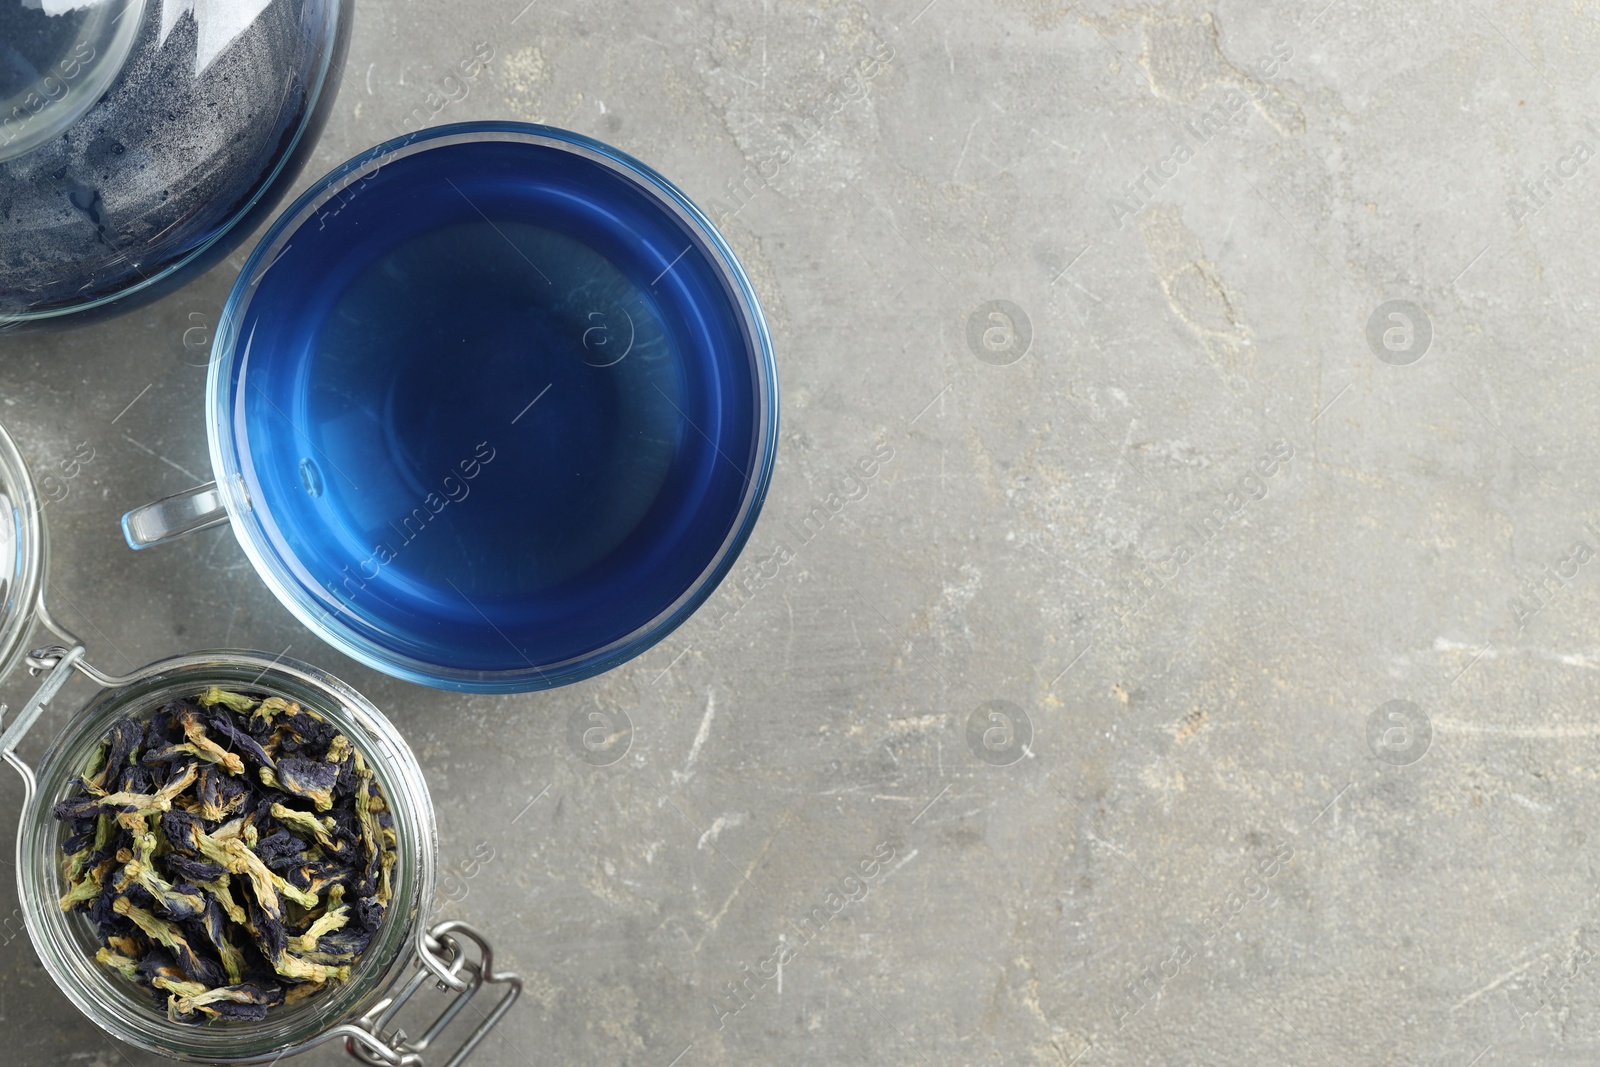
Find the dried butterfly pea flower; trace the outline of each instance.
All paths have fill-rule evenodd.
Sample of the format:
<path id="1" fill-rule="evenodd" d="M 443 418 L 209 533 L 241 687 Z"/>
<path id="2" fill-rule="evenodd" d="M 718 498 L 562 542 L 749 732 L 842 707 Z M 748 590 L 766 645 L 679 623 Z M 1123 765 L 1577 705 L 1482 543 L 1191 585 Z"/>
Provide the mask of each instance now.
<path id="1" fill-rule="evenodd" d="M 287 730 L 292 736 L 285 739 L 284 744 L 290 746 L 295 750 L 311 750 L 319 754 L 323 753 L 337 731 L 323 719 L 302 708 L 286 716 L 279 724 L 280 728 Z"/>
<path id="2" fill-rule="evenodd" d="M 344 980 L 384 919 L 398 853 L 394 822 L 369 766 L 348 739 L 317 714 L 281 697 L 260 699 L 215 688 L 191 700 L 170 701 L 143 723 L 131 718 L 110 728 L 73 782 L 82 792 L 57 806 L 72 831 L 63 839 L 64 907 L 85 909 L 105 940 L 99 961 L 153 990 L 176 1021 L 263 1018 L 270 1007 L 302 1000 L 333 982 Z"/>
<path id="3" fill-rule="evenodd" d="M 118 952 L 109 947 L 103 947 L 97 951 L 95 957 L 96 961 L 116 970 L 130 980 L 138 980 L 138 960 Z"/>
<path id="4" fill-rule="evenodd" d="M 60 900 L 60 905 L 63 911 L 70 911 L 82 904 L 95 900 L 102 894 L 104 881 L 116 867 L 115 860 L 106 860 L 86 872 L 82 880 L 72 884 L 68 891 Z"/>
<path id="5" fill-rule="evenodd" d="M 160 825 L 169 842 L 174 848 L 183 850 L 192 854 L 198 851 L 198 835 L 204 833 L 204 823 L 200 816 L 179 810 L 173 810 L 161 814 Z"/>
<path id="6" fill-rule="evenodd" d="M 260 772 L 263 783 L 291 794 L 311 800 L 319 811 L 327 811 L 333 806 L 333 790 L 338 778 L 337 766 L 297 756 L 279 758 L 275 771 L 264 766 Z"/>
<path id="7" fill-rule="evenodd" d="M 279 715 L 291 716 L 300 712 L 300 706 L 296 703 L 280 697 L 269 697 L 262 700 L 254 709 L 246 726 L 254 736 L 262 736 L 271 732 Z"/>
<path id="8" fill-rule="evenodd" d="M 356 921 L 364 930 L 370 933 L 375 933 L 380 927 L 386 912 L 385 905 L 370 896 L 363 896 L 356 901 L 353 909 Z"/>
<path id="9" fill-rule="evenodd" d="M 160 946 L 151 945 L 139 956 L 138 973 L 144 984 L 151 985 L 156 976 L 181 977 L 171 953 Z"/>
<path id="10" fill-rule="evenodd" d="M 328 853 L 334 855 L 350 851 L 345 840 L 337 839 L 333 835 L 339 831 L 339 823 L 331 815 L 320 819 L 310 813 L 297 810 L 276 802 L 268 812 L 288 828 L 309 836 Z"/>
<path id="11" fill-rule="evenodd" d="M 156 847 L 155 835 L 146 833 L 137 840 L 132 854 L 113 880 L 112 889 L 124 894 L 130 885 L 137 885 L 144 889 L 168 917 L 178 921 L 199 915 L 205 908 L 205 902 L 195 886 L 169 884 L 155 869 L 151 857 Z"/>
<path id="12" fill-rule="evenodd" d="M 268 1008 L 283 1003 L 283 987 L 271 982 L 245 982 L 212 989 L 173 989 L 173 994 L 168 1001 L 168 1016 L 175 1022 L 197 1022 L 196 1011 L 212 1017 L 251 1020 L 263 1019 Z"/>
<path id="13" fill-rule="evenodd" d="M 192 757 L 220 764 L 232 774 L 243 773 L 243 761 L 238 755 L 228 752 L 213 744 L 201 746 L 191 741 L 180 742 L 172 742 L 146 752 L 142 758 L 144 763 L 157 763 L 168 760 Z"/>
<path id="14" fill-rule="evenodd" d="M 357 926 L 348 926 L 342 930 L 321 936 L 315 949 L 303 952 L 301 957 L 310 962 L 333 964 L 350 963 L 366 950 L 374 933 Z"/>
<path id="15" fill-rule="evenodd" d="M 285 990 L 284 1005 L 291 1005 L 322 991 L 326 987 L 321 983 L 306 982 L 288 985 Z"/>
<path id="16" fill-rule="evenodd" d="M 245 963 L 243 955 L 233 944 L 227 933 L 227 921 L 224 908 L 217 899 L 211 899 L 206 905 L 200 924 L 209 943 L 217 953 L 229 984 L 238 984 L 241 980 Z"/>
<path id="17" fill-rule="evenodd" d="M 216 880 L 197 882 L 197 887 L 210 894 L 211 896 L 231 922 L 243 926 L 247 921 L 247 915 L 243 907 L 238 904 L 233 897 L 229 875 L 225 871 Z"/>
<path id="18" fill-rule="evenodd" d="M 366 869 L 375 872 L 380 847 L 378 838 L 379 828 L 370 806 L 370 794 L 375 785 L 371 771 L 357 770 L 360 781 L 353 801 L 358 824 Z"/>
<path id="19" fill-rule="evenodd" d="M 138 723 L 131 720 L 123 720 L 116 723 L 108 730 L 99 750 L 99 767 L 92 771 L 86 768 L 82 778 L 85 788 L 92 792 L 108 792 L 108 784 L 117 780 L 144 740 L 144 728 Z"/>
<path id="20" fill-rule="evenodd" d="M 107 939 L 107 946 L 113 951 L 126 956 L 137 958 L 142 956 L 148 946 L 137 936 L 111 936 Z"/>
<path id="21" fill-rule="evenodd" d="M 343 980 L 349 977 L 349 966 L 333 966 L 309 961 L 289 951 L 287 933 L 282 923 L 251 900 L 248 904 L 250 922 L 248 926 L 256 947 L 279 976 L 297 982 L 324 982 L 334 979 Z"/>
<path id="22" fill-rule="evenodd" d="M 313 860 L 283 868 L 280 872 L 292 885 L 311 893 L 320 895 L 324 890 L 336 885 L 354 885 L 354 880 L 347 866 L 335 862 Z"/>
<path id="23" fill-rule="evenodd" d="M 332 736 L 322 757 L 324 762 L 336 764 L 341 764 L 350 759 L 354 752 L 353 745 L 343 733 Z"/>
<path id="24" fill-rule="evenodd" d="M 308 908 L 317 906 L 318 900 L 315 896 L 295 888 L 280 876 L 270 870 L 250 848 L 242 837 L 233 837 L 221 842 L 203 833 L 199 835 L 200 852 L 208 859 L 223 866 L 230 874 L 243 875 L 248 879 L 258 900 L 274 919 L 281 921 L 282 907 L 280 896 L 285 896 Z"/>
<path id="25" fill-rule="evenodd" d="M 172 1018 L 171 1001 L 173 995 L 194 994 L 202 993 L 208 988 L 205 983 L 188 979 L 177 964 L 172 954 L 163 948 L 153 947 L 140 958 L 136 968 L 137 981 L 150 989 L 157 1003 L 165 1002 L 168 1009 L 169 1018 Z"/>
<path id="26" fill-rule="evenodd" d="M 96 815 L 71 820 L 73 833 L 62 841 L 62 851 L 69 856 L 80 855 L 86 859 L 93 848 L 93 843 L 100 816 Z"/>
<path id="27" fill-rule="evenodd" d="M 349 918 L 349 907 L 342 903 L 344 889 L 342 885 L 336 885 L 330 888 L 327 901 L 328 909 L 306 929 L 304 934 L 288 938 L 287 949 L 297 953 L 315 952 L 322 937 L 343 928 Z"/>
<path id="28" fill-rule="evenodd" d="M 96 821 L 96 831 L 92 850 L 87 862 L 98 862 L 115 854 L 118 849 L 131 841 L 131 836 L 128 830 L 122 826 L 117 816 L 107 812 L 99 815 Z"/>
<path id="29" fill-rule="evenodd" d="M 252 830 L 255 824 L 255 811 L 248 810 L 216 827 L 203 832 L 219 843 L 235 839 L 250 840 Z"/>
<path id="30" fill-rule="evenodd" d="M 286 829 L 280 828 L 260 840 L 254 851 L 268 869 L 281 874 L 301 860 L 308 846 L 305 841 L 291 833 Z"/>
<path id="31" fill-rule="evenodd" d="M 268 958 L 279 975 L 295 981 L 323 983 L 332 980 L 348 980 L 351 969 L 349 965 L 335 965 L 311 962 L 303 958 L 284 951 Z"/>
<path id="32" fill-rule="evenodd" d="M 247 713 L 257 706 L 257 701 L 245 695 L 221 689 L 213 685 L 197 697 L 198 703 L 208 707 L 220 705 L 238 713 Z"/>
<path id="33" fill-rule="evenodd" d="M 269 987 L 246 984 L 233 987 L 220 988 L 193 998 L 177 998 L 177 1011 L 186 1015 L 189 1009 L 197 1009 L 216 1018 L 242 1020 L 258 1020 L 265 1017 L 269 1008 L 283 1003 L 284 999 L 281 987 L 274 984 Z"/>
<path id="34" fill-rule="evenodd" d="M 157 814 L 170 810 L 172 802 L 149 793 L 135 792 L 120 792 L 101 796 L 86 794 L 64 800 L 55 805 L 55 815 L 61 819 L 77 819 L 109 812 L 125 812 Z"/>
<path id="35" fill-rule="evenodd" d="M 215 765 L 209 765 L 201 769 L 198 781 L 197 806 L 192 810 L 206 821 L 218 822 L 239 811 L 250 798 L 249 786 L 238 777 L 228 775 L 223 769 Z"/>
<path id="36" fill-rule="evenodd" d="M 89 919 L 105 938 L 121 935 L 137 935 L 139 931 L 130 920 L 114 911 L 114 904 L 120 897 L 108 887 L 103 887 L 99 893 L 92 897 L 85 910 Z M 64 911 L 71 910 L 79 904 L 63 906 Z"/>
<path id="37" fill-rule="evenodd" d="M 254 896 L 242 892 L 240 896 L 244 906 L 247 918 L 245 926 L 253 944 L 269 963 L 287 950 L 287 933 L 281 920 L 269 913 Z"/>
<path id="38" fill-rule="evenodd" d="M 189 743 L 199 757 L 224 766 L 230 773 L 237 774 L 243 773 L 243 760 L 237 753 L 231 752 L 211 738 L 207 728 L 193 708 L 184 707 L 178 712 L 177 721 Z"/>
<path id="39" fill-rule="evenodd" d="M 98 780 L 103 772 L 109 755 L 111 734 L 107 734 L 95 747 L 74 780 L 82 787 L 89 788 L 89 783 Z M 113 728 L 114 731 L 123 724 L 119 721 Z"/>
<path id="40" fill-rule="evenodd" d="M 392 871 L 398 856 L 396 832 L 391 828 L 379 828 L 380 846 L 380 871 L 375 899 L 386 906 L 392 898 Z"/>
<path id="41" fill-rule="evenodd" d="M 189 980 L 198 981 L 210 986 L 220 984 L 222 976 L 217 966 L 196 952 L 178 928 L 168 921 L 132 904 L 127 897 L 118 897 L 112 907 L 115 912 L 128 918 L 150 939 L 170 950 L 180 969 Z"/>
<path id="42" fill-rule="evenodd" d="M 68 855 L 65 872 L 69 885 L 75 885 L 87 868 L 97 865 L 114 854 L 114 849 L 108 852 L 108 847 L 116 837 L 116 824 L 114 818 L 103 812 L 91 819 L 75 821 L 74 826 L 87 824 L 93 828 L 91 832 L 80 832 L 62 842 L 63 851 Z"/>
<path id="43" fill-rule="evenodd" d="M 180 977 L 157 974 L 151 979 L 151 983 L 156 989 L 170 992 L 177 996 L 196 996 L 204 994 L 208 988 L 204 983 L 185 979 Z"/>
<path id="44" fill-rule="evenodd" d="M 104 795 L 84 794 L 61 801 L 55 805 L 54 812 L 58 819 L 74 820 L 111 811 L 122 813 L 145 815 L 159 814 L 172 810 L 172 800 L 195 780 L 197 773 L 194 763 L 190 763 L 183 772 L 170 780 L 162 787 L 153 791 L 121 791 Z"/>
<path id="45" fill-rule="evenodd" d="M 225 715 L 214 713 L 203 717 L 204 728 L 227 740 L 227 748 L 240 752 L 244 757 L 253 761 L 259 765 L 274 766 L 274 760 L 253 737 L 230 721 Z"/>

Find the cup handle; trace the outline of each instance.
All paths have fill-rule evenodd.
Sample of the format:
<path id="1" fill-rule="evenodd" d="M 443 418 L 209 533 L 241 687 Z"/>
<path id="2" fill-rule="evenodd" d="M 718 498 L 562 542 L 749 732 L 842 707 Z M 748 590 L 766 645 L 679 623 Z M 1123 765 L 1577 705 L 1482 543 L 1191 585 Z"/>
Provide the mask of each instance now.
<path id="1" fill-rule="evenodd" d="M 227 523 L 229 519 L 218 484 L 214 481 L 129 511 L 123 516 L 121 523 L 126 542 L 135 551 L 176 540 L 186 535 Z"/>

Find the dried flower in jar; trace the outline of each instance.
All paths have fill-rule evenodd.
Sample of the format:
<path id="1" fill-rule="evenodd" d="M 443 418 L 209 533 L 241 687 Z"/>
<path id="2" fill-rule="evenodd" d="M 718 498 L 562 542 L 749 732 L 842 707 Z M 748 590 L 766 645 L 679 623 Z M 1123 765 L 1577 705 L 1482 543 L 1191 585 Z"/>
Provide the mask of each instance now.
<path id="1" fill-rule="evenodd" d="M 151 991 L 173 1021 L 254 1020 L 346 979 L 378 929 L 391 902 L 398 842 L 387 803 L 363 755 L 320 714 L 283 698 L 213 688 L 114 723 L 74 782 L 76 792 L 56 805 L 54 814 L 70 826 L 63 844 L 64 910 L 85 911 L 104 941 L 94 959 Z"/>

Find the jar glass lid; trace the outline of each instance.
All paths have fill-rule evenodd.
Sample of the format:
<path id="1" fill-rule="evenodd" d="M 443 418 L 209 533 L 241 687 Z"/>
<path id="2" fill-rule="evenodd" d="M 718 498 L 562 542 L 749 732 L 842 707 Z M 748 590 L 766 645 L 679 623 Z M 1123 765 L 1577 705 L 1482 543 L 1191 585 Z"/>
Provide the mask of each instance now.
<path id="1" fill-rule="evenodd" d="M 41 585 L 44 579 L 45 543 L 39 500 L 27 468 L 11 437 L 0 426 L 0 681 L 8 675 L 24 653 Z"/>
<path id="2" fill-rule="evenodd" d="M 56 137 L 92 107 L 120 72 L 140 27 L 146 0 L 0 0 L 0 161 L 15 158 Z"/>

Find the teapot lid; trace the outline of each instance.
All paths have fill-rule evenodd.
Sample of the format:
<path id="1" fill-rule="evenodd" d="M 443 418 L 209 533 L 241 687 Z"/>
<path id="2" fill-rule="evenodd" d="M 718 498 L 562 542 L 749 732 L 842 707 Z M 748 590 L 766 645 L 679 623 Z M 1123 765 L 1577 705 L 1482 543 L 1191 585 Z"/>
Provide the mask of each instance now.
<path id="1" fill-rule="evenodd" d="M 27 467 L 12 439 L 0 425 L 0 680 L 13 670 L 24 653 L 44 577 L 46 545 L 39 498 Z"/>

